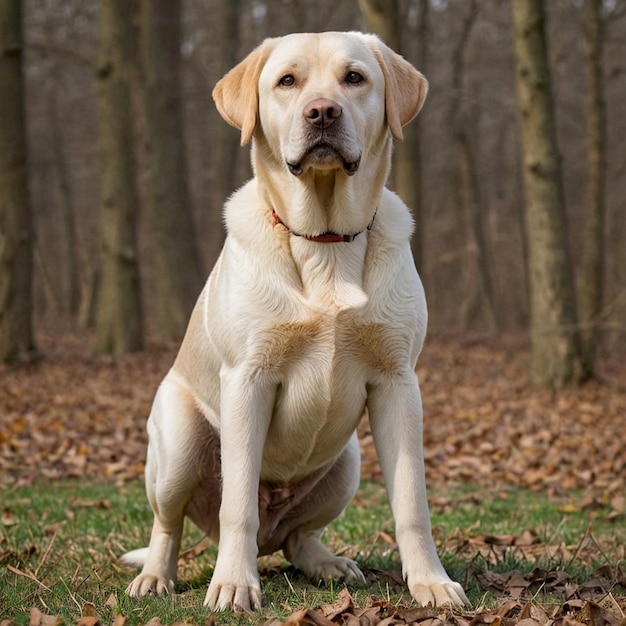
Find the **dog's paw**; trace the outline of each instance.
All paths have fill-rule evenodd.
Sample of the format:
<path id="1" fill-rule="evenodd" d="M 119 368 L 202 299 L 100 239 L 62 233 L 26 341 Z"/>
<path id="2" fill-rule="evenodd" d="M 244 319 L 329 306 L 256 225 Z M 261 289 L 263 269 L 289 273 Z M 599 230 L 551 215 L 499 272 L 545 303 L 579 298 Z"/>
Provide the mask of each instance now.
<path id="1" fill-rule="evenodd" d="M 175 581 L 166 579 L 164 577 L 148 573 L 140 573 L 129 585 L 126 590 L 126 594 L 133 598 L 142 598 L 151 595 L 160 595 L 173 593 L 175 586 Z"/>
<path id="2" fill-rule="evenodd" d="M 306 572 L 309 578 L 314 581 L 324 580 L 325 582 L 333 580 L 342 580 L 349 584 L 365 584 L 366 582 L 363 574 L 356 563 L 352 560 L 344 557 L 331 556 L 318 562 Z"/>
<path id="3" fill-rule="evenodd" d="M 227 583 L 219 581 L 214 576 L 209 586 L 204 604 L 213 610 L 230 610 L 236 613 L 251 612 L 261 608 L 261 589 L 258 581 L 251 581 L 246 584 Z"/>
<path id="4" fill-rule="evenodd" d="M 409 585 L 409 589 L 412 596 L 417 602 L 423 606 L 431 605 L 436 606 L 441 606 L 445 605 L 470 607 L 470 604 L 461 585 L 448 579 L 437 583 L 430 584 L 414 583 Z"/>

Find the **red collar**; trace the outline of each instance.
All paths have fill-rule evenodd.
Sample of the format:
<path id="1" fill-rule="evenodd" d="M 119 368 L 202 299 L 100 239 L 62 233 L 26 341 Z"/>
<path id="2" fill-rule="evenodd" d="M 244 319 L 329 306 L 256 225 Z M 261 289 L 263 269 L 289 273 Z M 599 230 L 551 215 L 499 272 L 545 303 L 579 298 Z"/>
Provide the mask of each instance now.
<path id="1" fill-rule="evenodd" d="M 283 225 L 293 235 L 304 238 L 311 241 L 325 243 L 351 242 L 360 234 L 366 230 L 371 230 L 376 216 L 377 210 L 375 211 L 371 220 L 366 229 L 353 234 L 340 234 L 330 231 L 321 234 L 316 236 L 297 233 L 288 228 L 274 209 L 272 212 L 272 216 L 276 223 Z"/>

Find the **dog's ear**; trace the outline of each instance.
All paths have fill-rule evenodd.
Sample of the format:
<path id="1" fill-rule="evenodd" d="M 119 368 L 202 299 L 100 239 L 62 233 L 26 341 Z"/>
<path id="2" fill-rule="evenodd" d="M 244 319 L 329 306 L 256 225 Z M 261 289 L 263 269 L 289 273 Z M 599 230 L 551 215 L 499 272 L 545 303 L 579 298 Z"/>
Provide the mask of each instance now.
<path id="1" fill-rule="evenodd" d="M 428 83 L 425 77 L 411 64 L 384 44 L 378 37 L 372 37 L 372 48 L 375 56 L 382 70 L 385 80 L 385 106 L 388 125 L 394 138 L 399 141 L 403 139 L 402 127 L 412 120 L 420 110 L 425 100 L 428 90 Z"/>
<path id="2" fill-rule="evenodd" d="M 274 39 L 268 39 L 263 42 L 242 61 L 225 75 L 216 85 L 212 94 L 218 110 L 222 117 L 231 125 L 241 130 L 241 146 L 246 145 L 250 140 L 254 132 L 258 119 L 259 106 L 258 101 L 258 80 L 263 67 L 275 43 Z"/>

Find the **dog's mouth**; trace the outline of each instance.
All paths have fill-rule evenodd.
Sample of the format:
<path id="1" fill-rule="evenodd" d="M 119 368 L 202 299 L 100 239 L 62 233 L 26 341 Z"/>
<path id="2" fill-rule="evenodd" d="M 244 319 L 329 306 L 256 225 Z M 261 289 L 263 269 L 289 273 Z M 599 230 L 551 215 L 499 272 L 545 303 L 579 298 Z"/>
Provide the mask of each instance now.
<path id="1" fill-rule="evenodd" d="M 355 159 L 349 156 L 344 155 L 341 151 L 329 143 L 321 142 L 306 150 L 299 160 L 295 162 L 286 161 L 287 166 L 291 174 L 295 176 L 300 176 L 308 166 L 318 169 L 335 169 L 339 166 L 347 176 L 352 176 L 358 171 L 360 163 L 360 155 Z"/>

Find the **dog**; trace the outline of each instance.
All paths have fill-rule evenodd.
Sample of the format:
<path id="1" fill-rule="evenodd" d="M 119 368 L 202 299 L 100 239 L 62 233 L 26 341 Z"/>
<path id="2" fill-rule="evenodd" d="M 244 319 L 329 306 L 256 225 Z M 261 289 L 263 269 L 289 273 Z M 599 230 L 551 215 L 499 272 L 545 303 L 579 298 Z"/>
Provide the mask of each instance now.
<path id="1" fill-rule="evenodd" d="M 421 73 L 372 34 L 328 32 L 290 35 L 266 40 L 217 83 L 212 96 L 223 119 L 241 131 L 241 145 L 251 142 L 254 177 L 232 196 L 225 206 L 227 237 L 220 256 L 197 302 L 174 364 L 157 391 L 147 426 L 149 437 L 145 478 L 154 521 L 149 547 L 125 554 L 122 561 L 143 568 L 126 590 L 132 598 L 173 591 L 185 515 L 218 544 L 218 555 L 204 604 L 215 610 L 253 611 L 263 602 L 256 557 L 282 549 L 288 560 L 314 581 L 338 579 L 361 585 L 365 578 L 355 561 L 331 554 L 319 539 L 324 528 L 342 513 L 357 491 L 361 469 L 356 427 L 367 410 L 394 517 L 398 546 L 409 591 L 420 604 L 468 604 L 462 587 L 448 577 L 438 557 L 432 537 L 426 492 L 422 440 L 422 405 L 415 367 L 426 334 L 427 314 L 424 294 L 409 245 L 414 220 L 400 198 L 384 187 L 390 170 L 392 142 L 403 138 L 402 129 L 421 109 L 429 86 Z"/>

